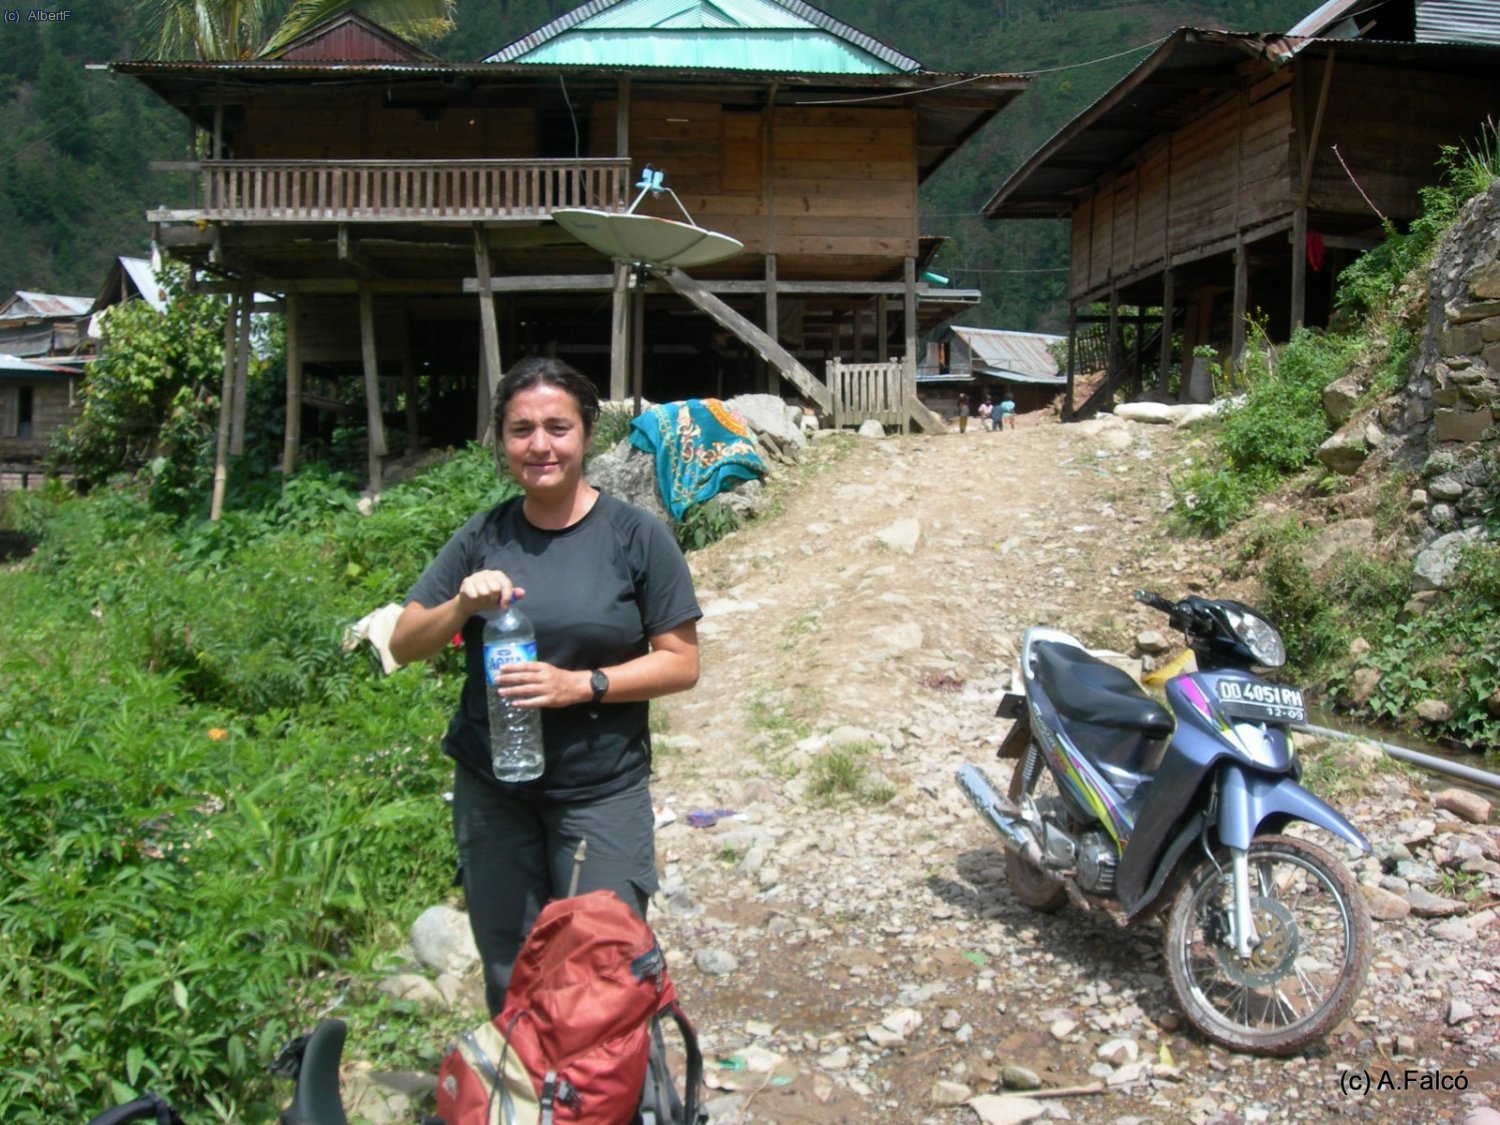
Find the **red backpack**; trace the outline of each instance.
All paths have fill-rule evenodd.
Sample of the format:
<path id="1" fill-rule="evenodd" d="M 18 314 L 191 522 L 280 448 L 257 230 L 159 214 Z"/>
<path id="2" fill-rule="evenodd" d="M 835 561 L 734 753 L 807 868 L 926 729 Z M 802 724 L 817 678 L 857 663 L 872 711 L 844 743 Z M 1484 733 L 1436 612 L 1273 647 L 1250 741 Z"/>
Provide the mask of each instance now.
<path id="1" fill-rule="evenodd" d="M 702 1064 L 692 1027 L 681 1010 L 661 952 L 649 927 L 611 891 L 601 890 L 547 904 L 517 957 L 502 1012 L 490 1023 L 462 1035 L 439 1069 L 437 1116 L 448 1125 L 627 1125 L 640 1116 L 667 1125 L 672 1121 L 695 1122 Z M 687 1055 L 686 1106 L 647 1106 L 662 1095 L 657 1073 L 665 1062 L 655 1021 L 669 1014 L 680 1028 Z M 654 1078 L 647 1090 L 648 1066 Z"/>

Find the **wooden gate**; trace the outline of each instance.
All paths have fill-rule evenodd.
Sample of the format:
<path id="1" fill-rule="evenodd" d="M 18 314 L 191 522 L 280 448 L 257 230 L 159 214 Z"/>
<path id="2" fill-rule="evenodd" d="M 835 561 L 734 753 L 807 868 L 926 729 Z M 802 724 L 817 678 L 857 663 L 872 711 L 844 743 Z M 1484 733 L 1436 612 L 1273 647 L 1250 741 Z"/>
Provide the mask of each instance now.
<path id="1" fill-rule="evenodd" d="M 848 425 L 858 425 L 867 420 L 874 420 L 886 425 L 898 425 L 903 433 L 907 432 L 909 412 L 906 399 L 914 392 L 907 387 L 902 363 L 898 361 L 883 363 L 845 363 L 835 356 L 827 362 L 827 382 L 833 401 L 833 424 L 836 429 Z"/>

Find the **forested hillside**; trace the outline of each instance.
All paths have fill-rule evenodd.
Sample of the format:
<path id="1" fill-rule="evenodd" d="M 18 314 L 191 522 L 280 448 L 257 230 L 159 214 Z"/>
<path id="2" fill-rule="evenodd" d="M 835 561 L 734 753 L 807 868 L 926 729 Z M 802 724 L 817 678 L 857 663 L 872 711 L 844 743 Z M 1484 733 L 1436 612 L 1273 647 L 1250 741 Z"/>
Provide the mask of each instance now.
<path id="1" fill-rule="evenodd" d="M 980 219 L 979 210 L 1004 177 L 1073 115 L 1092 102 L 1174 28 L 1185 25 L 1262 31 L 1286 29 L 1311 7 L 1310 0 L 1232 0 L 1226 3 L 1130 3 L 1078 0 L 824 0 L 821 8 L 940 71 L 1036 73 L 1032 89 L 969 144 L 923 190 L 923 233 L 950 236 L 935 266 L 956 285 L 982 289 L 986 300 L 963 321 L 1015 328 L 1056 329 L 1062 322 L 1066 251 L 1064 224 L 1040 222 L 995 224 Z M 188 136 L 183 121 L 129 82 L 85 65 L 140 56 L 133 17 L 151 0 L 93 0 L 65 22 L 0 24 L 0 287 L 0 297 L 18 288 L 92 295 L 112 256 L 145 251 L 149 234 L 143 213 L 186 192 L 182 179 L 149 172 L 150 160 L 183 158 Z M 455 31 L 431 49 L 445 58 L 475 61 L 574 5 L 577 0 L 458 0 Z"/>
<path id="2" fill-rule="evenodd" d="M 0 300 L 18 288 L 92 296 L 113 256 L 123 253 L 141 254 L 149 243 L 146 208 L 169 200 L 170 181 L 149 171 L 150 160 L 180 156 L 187 140 L 184 122 L 131 81 L 84 69 L 86 64 L 106 62 L 136 53 L 128 34 L 127 0 L 93 0 L 72 8 L 68 21 L 43 23 L 26 20 L 26 9 L 12 9 L 22 19 L 0 23 Z"/>

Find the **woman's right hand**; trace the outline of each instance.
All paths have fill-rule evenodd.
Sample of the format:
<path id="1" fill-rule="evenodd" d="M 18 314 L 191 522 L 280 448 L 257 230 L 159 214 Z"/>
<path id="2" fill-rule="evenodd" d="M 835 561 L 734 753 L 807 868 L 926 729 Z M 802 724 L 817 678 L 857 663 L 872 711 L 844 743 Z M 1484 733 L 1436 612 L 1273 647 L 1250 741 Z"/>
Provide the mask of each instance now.
<path id="1" fill-rule="evenodd" d="M 501 608 L 524 596 L 524 589 L 514 585 L 508 575 L 498 570 L 481 570 L 470 575 L 462 581 L 458 593 L 442 605 L 429 608 L 415 602 L 406 604 L 394 628 L 388 648 L 397 661 L 404 664 L 434 656 L 460 631 L 471 616 Z"/>
<path id="2" fill-rule="evenodd" d="M 475 613 L 508 606 L 511 602 L 524 597 L 524 589 L 514 585 L 508 575 L 499 570 L 481 570 L 470 575 L 461 582 L 458 594 L 458 607 L 464 619 Z"/>

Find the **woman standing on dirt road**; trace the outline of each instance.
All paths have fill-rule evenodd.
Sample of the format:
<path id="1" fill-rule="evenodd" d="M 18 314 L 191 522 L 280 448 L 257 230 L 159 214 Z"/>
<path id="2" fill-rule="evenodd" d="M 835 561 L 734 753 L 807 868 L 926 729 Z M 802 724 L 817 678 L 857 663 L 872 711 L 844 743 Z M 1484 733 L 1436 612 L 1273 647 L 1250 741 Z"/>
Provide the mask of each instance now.
<path id="1" fill-rule="evenodd" d="M 389 645 L 402 662 L 430 658 L 461 632 L 467 672 L 459 705 L 441 745 L 456 762 L 453 806 L 454 828 L 471 926 L 485 969 L 486 997 L 492 1016 L 499 1012 L 519 947 L 545 902 L 566 893 L 579 841 L 588 840 L 577 892 L 609 888 L 643 918 L 656 887 L 647 700 L 693 687 L 700 673 L 696 621 L 701 615 L 685 559 L 664 523 L 649 514 L 588 485 L 582 466 L 600 406 L 591 381 L 557 359 L 527 358 L 508 371 L 497 391 L 493 418 L 508 470 L 524 493 L 472 518 L 457 531 L 411 589 Z M 524 595 L 523 610 L 536 631 L 537 661 L 504 666 L 497 691 L 520 708 L 543 708 L 544 773 L 535 781 L 511 784 L 493 778 L 481 637 L 486 617 Z"/>

